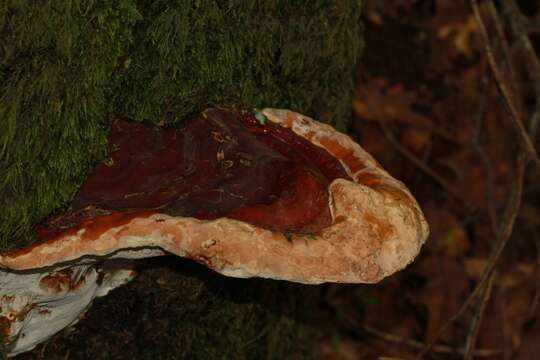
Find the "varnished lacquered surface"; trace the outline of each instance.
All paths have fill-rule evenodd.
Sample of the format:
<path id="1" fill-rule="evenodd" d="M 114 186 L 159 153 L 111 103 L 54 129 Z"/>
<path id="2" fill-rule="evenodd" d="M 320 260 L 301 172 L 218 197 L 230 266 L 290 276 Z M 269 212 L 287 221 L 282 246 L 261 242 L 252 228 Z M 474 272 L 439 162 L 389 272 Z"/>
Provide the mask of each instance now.
<path id="1" fill-rule="evenodd" d="M 42 240 L 59 233 L 49 228 L 79 228 L 82 223 L 107 224 L 120 216 L 98 211 L 81 211 L 89 207 L 106 210 L 114 213 L 136 213 L 152 210 L 177 216 L 188 216 L 203 219 L 226 217 L 244 221 L 273 230 L 315 232 L 330 223 L 327 185 L 336 178 L 349 178 L 339 161 L 323 149 L 300 137 L 290 130 L 269 122 L 262 124 L 251 114 L 240 114 L 214 109 L 210 109 L 187 120 L 178 128 L 157 128 L 126 120 L 118 120 L 113 123 L 108 139 L 110 158 L 95 166 L 73 200 L 71 213 L 56 219 L 55 223 L 41 230 Z"/>

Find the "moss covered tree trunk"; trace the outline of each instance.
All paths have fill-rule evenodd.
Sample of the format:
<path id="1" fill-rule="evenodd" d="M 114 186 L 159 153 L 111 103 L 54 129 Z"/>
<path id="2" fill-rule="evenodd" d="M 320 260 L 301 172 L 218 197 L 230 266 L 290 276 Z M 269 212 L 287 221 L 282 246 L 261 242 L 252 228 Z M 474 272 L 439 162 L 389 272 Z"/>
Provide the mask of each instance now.
<path id="1" fill-rule="evenodd" d="M 161 125 L 178 123 L 189 114 L 211 106 L 233 108 L 286 107 L 329 122 L 343 131 L 349 118 L 354 68 L 361 49 L 360 5 L 358 0 L 268 1 L 241 0 L 203 1 L 142 1 L 129 0 L 107 1 L 35 1 L 5 0 L 0 3 L 0 250 L 21 247 L 33 241 L 33 228 L 49 214 L 69 207 L 70 200 L 92 165 L 105 157 L 105 137 L 111 120 L 120 117 Z M 307 289 L 274 282 L 226 279 L 222 277 L 212 291 L 208 272 L 201 278 L 181 269 L 169 283 L 178 285 L 171 293 L 159 288 L 155 294 L 166 294 L 186 305 L 171 313 L 176 325 L 203 319 L 196 327 L 170 325 L 163 333 L 173 332 L 179 343 L 172 347 L 187 357 L 204 348 L 210 349 L 207 358 L 231 354 L 236 358 L 248 358 L 265 353 L 271 358 L 283 358 L 296 347 L 307 325 L 286 314 L 297 306 Z M 232 318 L 222 315 L 229 308 Z"/>

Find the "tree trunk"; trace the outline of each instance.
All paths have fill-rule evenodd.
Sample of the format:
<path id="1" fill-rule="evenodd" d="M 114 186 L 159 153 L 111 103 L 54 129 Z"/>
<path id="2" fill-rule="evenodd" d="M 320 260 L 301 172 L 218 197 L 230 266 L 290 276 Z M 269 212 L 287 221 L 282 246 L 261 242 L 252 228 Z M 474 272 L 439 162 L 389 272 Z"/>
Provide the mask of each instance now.
<path id="1" fill-rule="evenodd" d="M 332 119 L 338 129 L 344 130 L 350 115 L 354 68 L 362 48 L 359 1 L 326 2 L 229 0 L 221 1 L 100 1 L 8 1 L 0 5 L 0 206 L 0 252 L 23 247 L 35 241 L 33 228 L 53 212 L 68 208 L 72 198 L 93 164 L 104 159 L 106 152 L 105 138 L 111 119 L 123 117 L 158 125 L 175 125 L 188 115 L 210 106 L 238 109 L 262 108 L 266 106 L 290 108 L 321 120 Z M 62 357 L 70 350 L 72 358 L 233 358 L 237 359 L 301 357 L 309 355 L 316 330 L 310 323 L 309 309 L 314 305 L 319 288 L 272 281 L 228 279 L 183 260 L 160 258 L 137 264 L 145 269 L 137 280 L 96 303 L 85 319 L 60 341 L 53 341 L 46 358 Z"/>

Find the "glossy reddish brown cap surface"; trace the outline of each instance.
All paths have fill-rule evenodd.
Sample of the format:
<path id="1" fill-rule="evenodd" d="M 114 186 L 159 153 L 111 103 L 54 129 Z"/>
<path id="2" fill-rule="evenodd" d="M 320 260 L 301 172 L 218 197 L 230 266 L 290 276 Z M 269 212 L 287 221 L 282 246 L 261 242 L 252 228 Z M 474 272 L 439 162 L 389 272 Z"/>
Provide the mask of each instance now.
<path id="1" fill-rule="evenodd" d="M 73 200 L 73 212 L 89 207 L 115 211 L 136 211 L 156 209 L 165 214 L 206 219 L 225 217 L 241 220 L 266 228 L 283 231 L 315 230 L 330 222 L 328 210 L 328 184 L 337 178 L 350 179 L 339 161 L 322 148 L 314 145 L 292 132 L 270 122 L 262 125 L 252 113 L 239 114 L 216 109 L 210 109 L 187 120 L 178 128 L 157 128 L 123 120 L 114 121 L 108 138 L 110 157 L 94 168 Z"/>

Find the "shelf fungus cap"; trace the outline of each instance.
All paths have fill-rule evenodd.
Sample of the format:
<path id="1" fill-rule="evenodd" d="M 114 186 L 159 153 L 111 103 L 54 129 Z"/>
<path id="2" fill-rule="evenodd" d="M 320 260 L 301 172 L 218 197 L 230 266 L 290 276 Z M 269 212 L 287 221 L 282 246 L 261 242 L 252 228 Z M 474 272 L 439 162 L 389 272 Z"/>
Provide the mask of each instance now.
<path id="1" fill-rule="evenodd" d="M 349 137 L 308 117 L 288 110 L 268 109 L 253 113 L 233 113 L 210 108 L 177 128 L 160 129 L 122 120 L 113 123 L 109 135 L 109 159 L 95 166 L 74 198 L 69 212 L 50 218 L 37 232 L 38 243 L 0 255 L 0 332 L 8 341 L 8 354 L 14 355 L 31 349 L 60 330 L 77 322 L 94 299 L 131 280 L 135 274 L 130 268 L 131 259 L 173 254 L 194 260 L 224 275 L 238 278 L 261 277 L 310 284 L 329 282 L 356 283 L 374 283 L 403 268 L 415 258 L 428 235 L 428 226 L 417 203 L 404 184 L 390 176 L 374 159 Z"/>
<path id="2" fill-rule="evenodd" d="M 309 284 L 329 282 L 354 283 L 374 283 L 403 268 L 415 258 L 430 231 L 419 205 L 404 184 L 390 176 L 371 156 L 349 137 L 326 125 L 293 111 L 267 108 L 255 114 L 243 115 L 243 126 L 258 141 L 246 144 L 229 118 L 235 117 L 222 110 L 209 109 L 202 113 L 202 121 L 213 125 L 207 132 L 213 136 L 217 168 L 198 169 L 193 171 L 224 172 L 219 184 L 226 183 L 213 195 L 212 202 L 197 195 L 198 187 L 189 187 L 190 197 L 179 205 L 171 202 L 172 195 L 177 196 L 189 176 L 197 176 L 184 169 L 176 184 L 167 179 L 169 188 L 145 190 L 143 186 L 107 203 L 101 191 L 103 178 L 115 178 L 117 182 L 145 182 L 139 178 L 149 175 L 122 178 L 111 173 L 97 174 L 94 186 L 89 179 L 86 187 L 91 194 L 74 200 L 79 210 L 37 244 L 0 256 L 0 267 L 6 269 L 25 270 L 111 257 L 142 257 L 144 250 L 155 249 L 154 253 L 169 253 L 192 259 L 224 275 L 238 278 L 257 277 L 277 279 Z M 278 180 L 269 187 L 281 195 L 259 194 L 254 190 L 248 194 L 256 200 L 246 200 L 247 195 L 232 194 L 242 184 L 225 181 L 231 164 L 239 164 L 239 173 L 243 178 L 274 177 Z M 192 166 L 187 156 L 200 156 L 201 146 L 194 140 L 201 126 L 192 121 L 191 135 L 181 138 L 182 157 L 187 159 L 184 167 Z M 130 134 L 131 143 L 119 140 L 120 146 L 145 147 L 132 137 L 149 130 L 122 123 L 114 130 L 119 134 Z M 225 201 L 220 212 L 213 212 L 211 205 L 217 198 L 230 195 L 243 199 L 238 210 Z M 161 147 L 156 150 L 155 142 L 149 145 L 155 156 L 166 158 L 163 147 L 188 130 L 182 129 L 158 141 Z M 287 178 L 281 175 L 271 176 L 264 172 L 270 166 L 280 166 L 297 184 L 281 191 Z M 321 183 L 325 186 L 324 194 L 319 196 L 303 195 L 303 191 L 317 190 Z M 111 156 L 116 166 L 132 162 Z M 293 150 L 283 148 L 283 141 L 295 143 Z M 106 171 L 114 171 L 112 164 L 99 164 Z M 263 152 L 264 156 L 243 154 L 248 151 Z M 266 150 L 264 146 L 279 150 L 278 156 Z M 315 211 L 322 198 L 325 202 L 324 209 Z M 318 172 L 312 169 L 316 164 L 326 168 Z M 134 204 L 137 197 L 147 208 Z M 252 190 L 257 187 L 252 183 L 245 186 Z M 281 158 L 288 154 L 295 160 Z M 151 191 L 152 198 L 143 197 Z M 302 205 L 298 203 L 304 200 L 309 203 Z M 313 165 L 304 165 L 313 159 Z M 274 140 L 265 140 L 268 135 Z M 155 198 L 163 202 L 154 203 Z"/>

